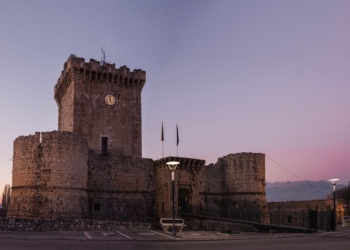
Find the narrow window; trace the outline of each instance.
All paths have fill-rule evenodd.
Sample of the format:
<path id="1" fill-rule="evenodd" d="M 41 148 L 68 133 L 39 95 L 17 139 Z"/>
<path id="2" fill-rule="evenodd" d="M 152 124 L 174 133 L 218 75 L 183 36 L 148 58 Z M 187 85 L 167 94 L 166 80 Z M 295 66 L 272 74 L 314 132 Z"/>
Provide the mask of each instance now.
<path id="1" fill-rule="evenodd" d="M 287 221 L 288 223 L 292 223 L 292 216 L 288 215 L 287 217 Z"/>
<path id="2" fill-rule="evenodd" d="M 164 202 L 162 202 L 162 213 L 164 213 Z"/>
<path id="3" fill-rule="evenodd" d="M 108 137 L 102 137 L 102 154 L 107 154 L 108 141 Z"/>
<path id="4" fill-rule="evenodd" d="M 95 203 L 94 206 L 94 210 L 96 211 L 100 211 L 100 204 L 99 203 Z"/>
<path id="5" fill-rule="evenodd" d="M 205 204 L 209 203 L 208 202 L 207 196 L 205 196 Z"/>

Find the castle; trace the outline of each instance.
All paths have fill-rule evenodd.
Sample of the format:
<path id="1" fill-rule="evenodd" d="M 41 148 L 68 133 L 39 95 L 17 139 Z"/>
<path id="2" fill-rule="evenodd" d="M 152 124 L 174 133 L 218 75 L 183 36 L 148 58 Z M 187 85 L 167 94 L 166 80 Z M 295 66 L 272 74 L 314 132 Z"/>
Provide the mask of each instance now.
<path id="1" fill-rule="evenodd" d="M 267 212 L 265 192 L 265 155 L 260 153 L 246 153 L 230 154 L 218 159 L 216 164 L 205 165 L 205 160 L 177 157 L 168 157 L 157 160 L 142 158 L 141 93 L 146 81 L 146 72 L 141 70 L 131 70 L 125 66 L 118 68 L 111 64 L 90 59 L 89 63 L 82 58 L 71 55 L 65 64 L 54 90 L 54 97 L 58 106 L 58 131 L 36 133 L 32 135 L 18 137 L 14 142 L 12 196 L 7 216 L 26 217 L 46 217 L 50 214 L 80 218 L 94 218 L 108 220 L 133 221 L 155 221 L 159 218 L 172 216 L 171 177 L 166 162 L 172 160 L 181 162 L 175 173 L 175 204 L 176 214 L 191 207 L 218 210 L 228 206 L 233 210 L 244 210 L 248 208 L 256 211 Z"/>

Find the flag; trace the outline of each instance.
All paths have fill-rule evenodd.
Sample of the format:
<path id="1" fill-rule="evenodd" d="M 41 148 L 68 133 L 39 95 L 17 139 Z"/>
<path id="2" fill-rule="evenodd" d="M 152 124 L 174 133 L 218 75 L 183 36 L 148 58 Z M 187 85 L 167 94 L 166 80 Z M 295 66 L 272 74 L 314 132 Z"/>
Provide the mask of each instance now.
<path id="1" fill-rule="evenodd" d="M 163 123 L 162 121 L 162 126 L 161 137 L 161 141 L 164 141 L 164 134 Z"/>
<path id="2" fill-rule="evenodd" d="M 176 125 L 177 135 L 177 147 L 179 143 L 179 138 L 178 125 Z"/>

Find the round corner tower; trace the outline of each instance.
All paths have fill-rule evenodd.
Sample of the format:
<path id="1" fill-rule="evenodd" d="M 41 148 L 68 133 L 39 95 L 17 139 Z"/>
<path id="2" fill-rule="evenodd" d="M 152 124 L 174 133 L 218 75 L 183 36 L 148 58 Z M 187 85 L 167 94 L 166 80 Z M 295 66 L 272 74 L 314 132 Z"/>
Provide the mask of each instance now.
<path id="1" fill-rule="evenodd" d="M 257 211 L 267 214 L 268 211 L 266 199 L 265 182 L 265 154 L 261 153 L 237 153 L 235 154 L 230 154 L 222 158 L 223 176 L 223 188 L 225 193 L 230 194 L 231 200 L 230 202 L 234 204 L 237 209 L 243 209 Z M 269 221 L 268 217 L 266 217 L 267 224 Z"/>
<path id="2" fill-rule="evenodd" d="M 223 164 L 226 180 L 226 184 L 227 192 L 240 192 L 261 193 L 265 193 L 265 155 L 261 153 L 238 153 L 234 154 L 230 154 L 223 157 Z"/>
<path id="3" fill-rule="evenodd" d="M 13 169 L 13 182 L 12 193 L 8 216 L 29 217 L 48 217 L 53 215 L 81 217 L 86 212 L 87 202 L 87 166 L 88 148 L 86 140 L 81 139 L 76 133 L 59 131 L 35 133 L 35 135 L 23 136 L 18 137 L 14 142 Z"/>

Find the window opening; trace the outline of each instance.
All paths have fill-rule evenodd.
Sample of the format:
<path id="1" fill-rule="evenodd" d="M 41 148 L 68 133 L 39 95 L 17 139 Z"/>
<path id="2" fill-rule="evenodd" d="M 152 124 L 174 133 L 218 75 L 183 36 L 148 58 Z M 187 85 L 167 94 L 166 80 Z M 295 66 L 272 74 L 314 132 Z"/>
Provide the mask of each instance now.
<path id="1" fill-rule="evenodd" d="M 107 154 L 108 146 L 108 137 L 102 137 L 102 154 Z"/>
<path id="2" fill-rule="evenodd" d="M 94 206 L 94 210 L 96 211 L 100 211 L 100 204 L 99 203 L 95 203 Z"/>

